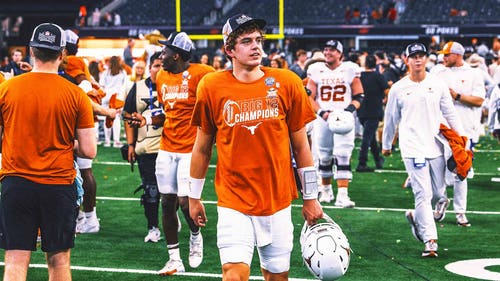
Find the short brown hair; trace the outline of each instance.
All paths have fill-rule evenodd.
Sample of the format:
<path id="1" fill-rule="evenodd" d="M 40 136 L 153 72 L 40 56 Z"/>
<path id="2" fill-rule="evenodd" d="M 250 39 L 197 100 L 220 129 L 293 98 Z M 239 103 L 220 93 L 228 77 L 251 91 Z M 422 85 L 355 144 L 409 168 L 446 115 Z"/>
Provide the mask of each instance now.
<path id="1" fill-rule="evenodd" d="M 239 28 L 230 33 L 226 41 L 224 48 L 224 52 L 229 61 L 232 58 L 228 56 L 226 52 L 226 48 L 231 50 L 235 48 L 236 43 L 236 39 L 243 34 L 251 33 L 252 32 L 256 31 L 260 32 L 263 37 L 265 34 L 265 30 L 261 29 L 256 23 L 253 23 L 246 25 Z"/>

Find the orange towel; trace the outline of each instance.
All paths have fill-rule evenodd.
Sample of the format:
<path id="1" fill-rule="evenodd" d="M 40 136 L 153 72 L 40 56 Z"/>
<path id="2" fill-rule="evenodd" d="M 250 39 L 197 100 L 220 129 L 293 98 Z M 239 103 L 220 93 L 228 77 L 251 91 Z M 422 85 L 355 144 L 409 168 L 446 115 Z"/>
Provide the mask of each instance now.
<path id="1" fill-rule="evenodd" d="M 117 99 L 117 94 L 115 93 L 110 97 L 109 106 L 110 108 L 117 109 L 122 108 L 124 105 L 124 101 Z M 106 117 L 105 124 L 106 128 L 110 128 L 113 126 L 114 118 Z"/>
<path id="2" fill-rule="evenodd" d="M 454 130 L 449 128 L 443 124 L 440 124 L 440 130 L 444 137 L 445 136 L 448 141 L 453 154 L 453 158 L 457 175 L 461 181 L 466 178 L 469 171 L 472 166 L 473 152 L 470 150 L 466 149 L 466 145 L 468 138 L 465 136 L 459 136 Z"/>

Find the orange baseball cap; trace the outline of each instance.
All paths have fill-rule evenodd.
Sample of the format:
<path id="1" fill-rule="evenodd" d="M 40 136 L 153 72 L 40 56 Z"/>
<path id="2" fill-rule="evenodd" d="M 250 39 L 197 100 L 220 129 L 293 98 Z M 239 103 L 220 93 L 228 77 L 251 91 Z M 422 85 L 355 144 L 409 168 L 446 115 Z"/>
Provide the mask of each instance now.
<path id="1" fill-rule="evenodd" d="M 464 47 L 459 43 L 458 42 L 450 41 L 451 42 L 447 42 L 443 47 L 443 49 L 439 52 L 438 53 L 446 55 L 451 54 L 455 54 L 464 55 L 465 51 Z"/>

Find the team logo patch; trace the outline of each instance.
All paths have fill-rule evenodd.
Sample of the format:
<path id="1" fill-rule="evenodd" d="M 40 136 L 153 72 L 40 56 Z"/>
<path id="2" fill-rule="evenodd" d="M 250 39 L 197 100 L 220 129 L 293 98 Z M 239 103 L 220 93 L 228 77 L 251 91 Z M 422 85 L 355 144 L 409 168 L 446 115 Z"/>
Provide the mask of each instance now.
<path id="1" fill-rule="evenodd" d="M 275 78 L 273 77 L 270 77 L 266 78 L 264 82 L 265 82 L 265 85 L 270 87 L 274 85 L 275 81 Z"/>
<path id="2" fill-rule="evenodd" d="M 39 33 L 38 38 L 39 41 L 42 42 L 47 42 L 53 44 L 55 43 L 56 39 L 56 35 L 52 34 L 50 31 L 47 31 Z"/>
<path id="3" fill-rule="evenodd" d="M 267 96 L 268 98 L 272 98 L 277 97 L 277 90 L 274 88 L 270 88 L 267 92 Z"/>

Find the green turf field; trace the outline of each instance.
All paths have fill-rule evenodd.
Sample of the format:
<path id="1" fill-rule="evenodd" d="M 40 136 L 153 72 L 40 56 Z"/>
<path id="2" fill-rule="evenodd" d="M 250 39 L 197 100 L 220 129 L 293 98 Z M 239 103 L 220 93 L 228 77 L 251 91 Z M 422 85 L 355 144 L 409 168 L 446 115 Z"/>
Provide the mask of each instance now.
<path id="1" fill-rule="evenodd" d="M 487 137 L 482 139 L 475 156 L 475 176 L 469 183 L 468 217 L 472 224 L 471 228 L 462 228 L 455 225 L 454 215 L 449 210 L 444 221 L 438 225 L 439 243 L 439 257 L 435 259 L 424 259 L 420 257 L 424 245 L 414 240 L 403 212 L 413 206 L 413 196 L 411 190 L 400 187 L 406 177 L 398 151 L 386 160 L 384 169 L 371 173 L 355 173 L 350 188 L 350 195 L 357 207 L 353 209 L 332 208 L 332 204 L 325 204 L 324 209 L 343 229 L 353 249 L 349 270 L 341 280 L 480 280 L 450 272 L 444 267 L 452 263 L 476 259 L 489 259 L 490 265 L 483 269 L 481 264 L 460 264 L 456 266 L 470 274 L 483 274 L 483 280 L 500 280 L 500 182 L 491 179 L 500 177 L 500 145 Z M 215 196 L 213 189 L 214 168 L 210 168 L 203 196 L 209 219 L 207 227 L 202 230 L 205 246 L 203 263 L 197 270 L 188 267 L 188 229 L 184 220 L 180 238 L 181 254 L 188 272 L 174 277 L 159 277 L 154 273 L 162 268 L 168 257 L 164 240 L 157 243 L 144 243 L 143 239 L 147 232 L 143 209 L 139 204 L 139 194 L 134 195 L 133 191 L 139 184 L 139 175 L 137 169 L 131 174 L 129 165 L 120 160 L 119 149 L 99 147 L 98 157 L 94 161 L 94 172 L 98 185 L 97 213 L 101 224 L 101 231 L 97 234 L 77 235 L 76 246 L 72 252 L 73 280 L 160 280 L 167 278 L 174 280 L 220 280 L 220 266 L 215 236 L 216 216 Z M 293 206 L 296 243 L 292 254 L 290 280 L 315 280 L 302 264 L 298 239 L 302 224 L 300 199 Z M 47 273 L 43 253 L 39 250 L 33 254 L 27 280 L 47 280 Z M 251 270 L 252 280 L 262 280 L 256 257 Z M 357 164 L 357 149 L 351 163 L 354 170 Z M 452 198 L 452 187 L 448 194 Z"/>

